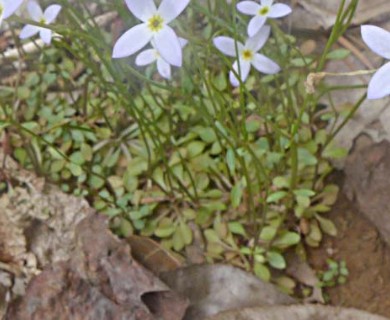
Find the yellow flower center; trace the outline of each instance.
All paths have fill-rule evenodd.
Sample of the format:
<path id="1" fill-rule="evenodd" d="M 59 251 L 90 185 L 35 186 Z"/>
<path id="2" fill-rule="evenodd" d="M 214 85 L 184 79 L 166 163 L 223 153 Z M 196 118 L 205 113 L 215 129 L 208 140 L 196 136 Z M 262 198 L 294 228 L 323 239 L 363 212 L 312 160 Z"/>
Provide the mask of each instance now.
<path id="1" fill-rule="evenodd" d="M 46 22 L 45 18 L 42 17 L 38 22 L 41 24 L 46 24 Z"/>
<path id="2" fill-rule="evenodd" d="M 2 17 L 4 9 L 2 4 L 0 4 L 0 17 Z"/>
<path id="3" fill-rule="evenodd" d="M 265 6 L 261 8 L 260 9 L 258 12 L 258 14 L 264 16 L 268 14 L 270 10 L 269 6 Z"/>
<path id="4" fill-rule="evenodd" d="M 153 32 L 159 32 L 163 27 L 164 20 L 163 19 L 160 15 L 153 15 L 148 21 L 148 28 Z"/>
<path id="5" fill-rule="evenodd" d="M 246 49 L 242 51 L 241 55 L 243 60 L 247 61 L 251 61 L 253 58 L 253 51 L 248 49 Z"/>

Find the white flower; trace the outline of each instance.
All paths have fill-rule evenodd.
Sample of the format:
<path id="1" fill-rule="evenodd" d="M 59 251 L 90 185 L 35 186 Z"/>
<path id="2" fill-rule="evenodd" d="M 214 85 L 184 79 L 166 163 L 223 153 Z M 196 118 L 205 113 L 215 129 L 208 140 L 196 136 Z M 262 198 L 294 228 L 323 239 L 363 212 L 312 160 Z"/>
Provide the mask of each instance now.
<path id="1" fill-rule="evenodd" d="M 155 47 L 165 61 L 172 65 L 180 67 L 182 63 L 182 51 L 178 37 L 174 31 L 168 24 L 178 16 L 189 4 L 190 0 L 162 0 L 158 10 L 153 0 L 125 0 L 129 9 L 142 23 L 131 28 L 117 40 L 113 50 L 113 58 L 122 58 L 133 54 L 144 47 L 149 42 L 153 40 Z"/>
<path id="2" fill-rule="evenodd" d="M 166 79 L 171 79 L 171 66 L 168 62 L 163 59 L 158 51 L 155 47 L 154 41 L 151 42 L 153 48 L 144 50 L 138 54 L 135 61 L 136 65 L 141 66 L 145 66 L 150 64 L 154 62 L 156 62 L 158 71 L 161 76 Z M 179 41 L 182 49 L 185 45 L 189 42 L 185 39 L 179 37 Z"/>
<path id="3" fill-rule="evenodd" d="M 0 24 L 1 26 L 2 21 L 12 15 L 20 6 L 23 2 L 25 0 L 0 0 Z"/>
<path id="4" fill-rule="evenodd" d="M 284 4 L 273 4 L 274 0 L 260 0 L 260 4 L 254 1 L 243 1 L 237 4 L 237 9 L 244 14 L 251 15 L 255 16 L 250 20 L 247 30 L 249 37 L 254 36 L 261 28 L 265 23 L 268 18 L 278 18 L 283 17 L 291 13 L 291 9 L 288 5 Z"/>
<path id="5" fill-rule="evenodd" d="M 261 54 L 257 53 L 264 45 L 269 37 L 271 30 L 270 26 L 264 26 L 255 36 L 248 38 L 244 45 L 237 41 L 238 55 L 238 59 L 233 64 L 233 70 L 240 75 L 242 83 L 245 81 L 250 71 L 251 65 L 259 71 L 268 74 L 274 74 L 280 71 L 280 67 L 272 60 Z M 214 45 L 223 53 L 228 56 L 236 57 L 236 49 L 235 40 L 231 38 L 222 36 L 214 39 Z M 230 76 L 229 74 L 230 81 L 233 86 L 238 86 L 240 82 L 233 71 L 230 71 Z M 238 65 L 241 67 L 239 71 Z"/>
<path id="6" fill-rule="evenodd" d="M 27 6 L 28 12 L 32 19 L 33 20 L 42 24 L 46 24 L 46 25 L 51 23 L 55 20 L 61 9 L 61 6 L 56 4 L 48 6 L 44 12 L 43 12 L 41 8 L 38 3 L 34 1 L 30 1 Z M 21 31 L 19 36 L 22 40 L 33 36 L 39 32 L 40 36 L 44 43 L 49 44 L 51 43 L 52 34 L 51 30 L 46 28 L 32 25 L 26 25 Z"/>
<path id="7" fill-rule="evenodd" d="M 362 38 L 369 48 L 376 53 L 386 59 L 390 59 L 390 32 L 378 27 L 371 25 L 362 25 L 361 30 Z M 380 68 L 374 75 L 370 81 L 368 86 L 367 99 L 377 99 L 382 98 L 390 94 L 390 62 L 388 62 Z"/>

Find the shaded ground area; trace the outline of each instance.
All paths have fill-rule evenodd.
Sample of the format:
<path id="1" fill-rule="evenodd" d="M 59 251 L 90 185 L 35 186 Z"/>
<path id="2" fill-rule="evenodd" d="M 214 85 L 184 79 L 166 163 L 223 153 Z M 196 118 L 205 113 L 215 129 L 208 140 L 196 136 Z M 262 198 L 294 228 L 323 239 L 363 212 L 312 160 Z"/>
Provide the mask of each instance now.
<path id="1" fill-rule="evenodd" d="M 326 259 L 329 257 L 337 261 L 343 259 L 346 261 L 349 272 L 348 280 L 346 284 L 327 289 L 330 299 L 330 304 L 335 306 L 352 307 L 389 317 L 390 317 L 390 301 L 389 297 L 390 287 L 390 250 L 381 238 L 376 228 L 363 216 L 352 202 L 348 200 L 344 194 L 340 192 L 339 198 L 329 217 L 338 226 L 338 237 L 325 237 L 325 238 L 320 248 L 310 250 L 309 254 L 310 256 L 309 260 L 314 269 L 326 269 Z M 338 174 L 337 180 L 343 180 L 342 174 Z"/>

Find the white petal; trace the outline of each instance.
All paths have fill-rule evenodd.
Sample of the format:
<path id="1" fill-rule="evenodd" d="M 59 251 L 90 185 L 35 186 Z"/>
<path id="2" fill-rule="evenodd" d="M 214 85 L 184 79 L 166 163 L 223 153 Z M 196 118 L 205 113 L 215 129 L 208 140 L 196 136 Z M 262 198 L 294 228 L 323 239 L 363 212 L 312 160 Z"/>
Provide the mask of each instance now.
<path id="1" fill-rule="evenodd" d="M 39 34 L 40 32 L 40 36 L 44 43 L 49 44 L 51 43 L 52 33 L 53 32 L 49 29 L 45 28 L 41 28 Z"/>
<path id="2" fill-rule="evenodd" d="M 32 0 L 34 1 L 29 1 L 27 5 L 27 9 L 29 14 L 33 20 L 38 21 L 43 18 L 43 13 L 41 8 L 39 4 L 36 1 Z"/>
<path id="3" fill-rule="evenodd" d="M 251 63 L 257 70 L 263 73 L 268 74 L 274 74 L 280 71 L 280 68 L 278 64 L 277 64 L 272 60 L 265 56 L 261 54 L 255 54 L 255 55 Z"/>
<path id="4" fill-rule="evenodd" d="M 20 6 L 23 2 L 25 0 L 4 0 L 3 3 L 3 14 L 2 19 L 5 19 L 12 15 Z"/>
<path id="5" fill-rule="evenodd" d="M 169 26 L 165 25 L 162 30 L 155 35 L 154 39 L 156 48 L 160 54 L 162 58 L 172 65 L 179 67 L 182 65 L 182 49 L 178 38 L 175 32 Z"/>
<path id="6" fill-rule="evenodd" d="M 129 56 L 133 54 L 144 47 L 152 38 L 152 34 L 149 30 L 146 24 L 140 24 L 131 28 L 118 39 L 114 46 L 113 51 L 112 58 L 121 58 Z"/>
<path id="7" fill-rule="evenodd" d="M 262 16 L 254 16 L 250 21 L 248 25 L 248 29 L 247 29 L 249 37 L 253 37 L 256 33 L 260 31 L 260 30 L 264 25 L 266 21 L 266 17 Z"/>
<path id="8" fill-rule="evenodd" d="M 237 10 L 244 14 L 251 15 L 256 15 L 257 13 L 261 8 L 261 6 L 257 3 L 253 1 L 242 1 L 237 4 Z"/>
<path id="9" fill-rule="evenodd" d="M 236 41 L 233 39 L 228 37 L 222 36 L 213 39 L 214 44 L 218 50 L 219 50 L 223 53 L 228 56 L 236 57 L 237 56 L 236 51 L 236 44 L 235 46 Z M 243 44 L 239 42 L 237 42 L 237 47 L 239 52 L 244 48 Z"/>
<path id="10" fill-rule="evenodd" d="M 361 31 L 362 37 L 364 41 L 370 49 L 379 55 L 385 58 L 390 59 L 390 32 L 378 27 L 371 25 L 361 25 Z"/>
<path id="11" fill-rule="evenodd" d="M 189 41 L 183 38 L 180 37 L 178 38 L 181 46 L 181 48 L 184 48 L 187 44 L 188 42 Z"/>
<path id="12" fill-rule="evenodd" d="M 266 25 L 261 28 L 260 31 L 250 38 L 248 38 L 245 44 L 245 48 L 251 49 L 254 53 L 260 50 L 264 45 L 270 36 L 271 28 L 270 26 Z"/>
<path id="13" fill-rule="evenodd" d="M 155 4 L 153 0 L 125 0 L 128 8 L 133 14 L 136 17 L 142 21 L 146 21 L 153 15 L 157 12 L 157 10 Z"/>
<path id="14" fill-rule="evenodd" d="M 147 50 L 140 52 L 137 56 L 135 62 L 135 64 L 139 66 L 143 66 L 148 65 L 154 62 L 157 58 L 157 54 L 155 49 L 147 49 Z"/>
<path id="15" fill-rule="evenodd" d="M 272 5 L 274 1 L 272 0 L 260 0 L 262 6 L 270 6 Z"/>
<path id="16" fill-rule="evenodd" d="M 270 8 L 270 12 L 268 13 L 268 17 L 272 18 L 276 18 L 283 17 L 291 13 L 292 11 L 290 7 L 288 5 L 284 4 L 275 4 Z"/>
<path id="17" fill-rule="evenodd" d="M 19 35 L 20 39 L 25 39 L 33 36 L 39 32 L 40 31 L 40 27 L 35 26 L 31 25 L 27 25 L 23 27 Z"/>
<path id="18" fill-rule="evenodd" d="M 377 71 L 372 78 L 369 84 L 368 89 L 367 98 L 370 99 L 377 99 L 382 98 L 388 95 L 390 95 L 390 62 L 388 62 Z"/>
<path id="19" fill-rule="evenodd" d="M 167 79 L 171 79 L 171 66 L 167 62 L 160 58 L 161 59 L 157 59 L 157 69 L 159 73 L 163 78 Z"/>
<path id="20" fill-rule="evenodd" d="M 56 4 L 48 6 L 44 12 L 44 16 L 47 23 L 48 24 L 52 23 L 55 20 L 59 13 L 62 7 L 59 5 Z"/>
<path id="21" fill-rule="evenodd" d="M 165 23 L 169 23 L 182 13 L 182 12 L 188 5 L 190 1 L 191 0 L 163 0 L 158 10 L 158 11 L 163 18 Z"/>
<path id="22" fill-rule="evenodd" d="M 235 70 L 237 74 L 239 74 L 241 78 L 242 83 L 243 81 L 244 83 L 247 78 L 250 70 L 250 63 L 245 61 L 240 61 L 240 71 L 239 73 L 238 67 L 238 63 L 236 60 L 233 64 L 233 70 Z M 229 76 L 230 81 L 233 86 L 238 86 L 240 83 L 235 74 L 233 71 L 230 71 Z"/>

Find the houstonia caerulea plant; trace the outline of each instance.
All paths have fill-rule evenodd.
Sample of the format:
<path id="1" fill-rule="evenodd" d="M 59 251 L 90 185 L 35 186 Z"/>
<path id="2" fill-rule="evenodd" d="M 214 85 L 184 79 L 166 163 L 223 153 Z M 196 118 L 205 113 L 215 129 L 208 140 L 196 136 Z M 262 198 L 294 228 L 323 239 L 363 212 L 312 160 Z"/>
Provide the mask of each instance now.
<path id="1" fill-rule="evenodd" d="M 133 54 L 144 47 L 148 42 L 153 41 L 155 47 L 163 59 L 171 65 L 179 67 L 182 65 L 182 48 L 178 37 L 172 28 L 167 25 L 169 23 L 182 13 L 182 12 L 188 5 L 191 0 L 162 0 L 158 10 L 153 0 L 125 0 L 129 9 L 142 23 L 133 27 L 120 37 L 114 46 L 112 58 L 122 58 Z"/>
<path id="2" fill-rule="evenodd" d="M 266 25 L 261 28 L 259 32 L 252 37 L 248 38 L 244 46 L 241 42 L 237 42 L 231 38 L 222 36 L 214 38 L 214 45 L 223 53 L 228 56 L 239 58 L 233 63 L 233 71 L 230 71 L 229 77 L 230 81 L 233 86 L 238 86 L 240 82 L 236 75 L 236 74 L 240 75 L 241 81 L 244 82 L 248 76 L 250 71 L 251 65 L 257 70 L 266 74 L 274 74 L 280 71 L 280 66 L 270 59 L 263 55 L 256 52 L 263 47 L 270 35 L 271 27 Z M 237 46 L 238 52 L 236 52 L 236 44 Z"/>
<path id="3" fill-rule="evenodd" d="M 57 4 L 50 5 L 44 12 L 42 10 L 38 3 L 34 1 L 30 1 L 27 6 L 28 12 L 32 19 L 33 20 L 45 25 L 52 23 L 56 18 L 61 10 L 61 6 Z M 20 35 L 19 35 L 21 39 L 25 39 L 33 36 L 38 33 L 45 44 L 50 44 L 51 42 L 52 34 L 51 30 L 46 28 L 32 25 L 26 25 L 21 31 Z"/>
<path id="4" fill-rule="evenodd" d="M 288 5 L 284 4 L 273 4 L 274 0 L 260 0 L 260 4 L 254 1 L 243 1 L 237 4 L 237 8 L 241 13 L 254 16 L 250 21 L 248 25 L 247 30 L 249 37 L 254 36 L 263 26 L 268 18 L 278 18 L 283 17 L 291 13 L 291 9 Z"/>
<path id="5" fill-rule="evenodd" d="M 369 48 L 376 53 L 386 59 L 390 59 L 390 32 L 376 26 L 370 25 L 362 25 L 361 30 L 362 38 Z M 390 94 L 390 62 L 388 62 L 380 68 L 374 75 L 370 81 L 368 86 L 367 99 L 377 99 L 382 98 Z"/>
<path id="6" fill-rule="evenodd" d="M 0 25 L 1 25 L 3 20 L 8 18 L 9 17 L 20 7 L 24 0 L 0 0 Z"/>
<path id="7" fill-rule="evenodd" d="M 136 65 L 141 66 L 145 66 L 150 64 L 156 62 L 158 71 L 161 76 L 166 79 L 171 79 L 171 65 L 167 61 L 163 59 L 158 51 L 155 46 L 154 41 L 151 41 L 152 48 L 143 51 L 138 54 L 135 61 Z M 182 48 L 187 44 L 188 40 L 179 37 L 180 44 Z"/>

